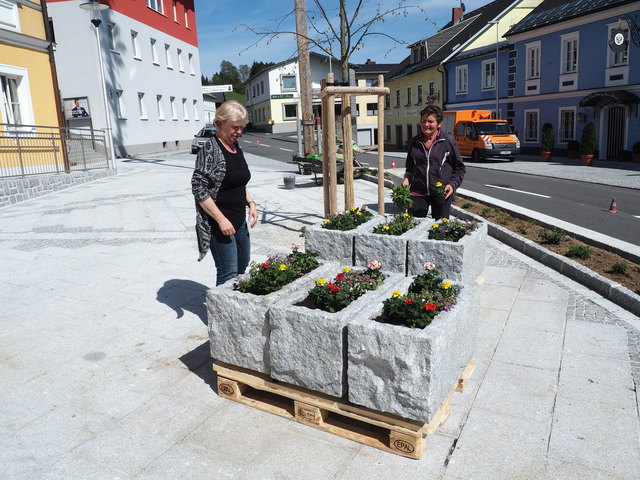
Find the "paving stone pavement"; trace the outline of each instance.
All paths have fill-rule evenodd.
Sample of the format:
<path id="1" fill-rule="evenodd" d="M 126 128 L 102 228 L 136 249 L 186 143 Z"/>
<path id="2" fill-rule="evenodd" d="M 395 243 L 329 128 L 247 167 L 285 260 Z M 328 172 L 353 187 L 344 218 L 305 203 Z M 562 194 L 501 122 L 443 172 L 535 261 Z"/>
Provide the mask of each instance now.
<path id="1" fill-rule="evenodd" d="M 454 395 L 450 418 L 428 441 L 422 460 L 410 460 L 356 443 L 217 397 L 209 353 L 204 296 L 216 277 L 211 256 L 198 264 L 190 180 L 194 157 L 186 154 L 119 160 L 118 175 L 0 209 L 0 417 L 0 477 L 10 479 L 292 479 L 387 479 L 406 478 L 447 480 L 526 479 L 630 480 L 640 478 L 640 454 L 637 386 L 640 382 L 639 319 L 590 291 L 490 238 L 483 277 L 479 342 L 475 356 L 478 366 L 465 391 Z M 291 241 L 299 241 L 299 228 L 319 222 L 322 216 L 322 191 L 309 177 L 297 176 L 296 189 L 284 190 L 282 176 L 293 172 L 290 166 L 248 154 L 253 178 L 249 188 L 259 205 L 260 223 L 252 232 L 253 258 L 259 260 L 276 251 L 288 251 Z M 374 184 L 356 181 L 356 203 L 374 206 L 378 194 Z"/>

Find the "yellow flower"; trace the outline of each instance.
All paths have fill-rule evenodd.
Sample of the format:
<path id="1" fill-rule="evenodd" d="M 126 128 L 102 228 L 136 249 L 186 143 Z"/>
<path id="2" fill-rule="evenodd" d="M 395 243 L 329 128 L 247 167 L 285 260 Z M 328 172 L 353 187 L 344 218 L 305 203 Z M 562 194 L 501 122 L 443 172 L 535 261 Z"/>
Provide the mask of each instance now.
<path id="1" fill-rule="evenodd" d="M 357 211 L 356 214 L 357 215 L 362 215 L 362 212 L 361 211 Z"/>
<path id="2" fill-rule="evenodd" d="M 316 281 L 317 286 L 318 285 L 321 286 L 325 286 L 326 284 L 326 280 L 323 278 L 321 278 Z"/>
<path id="3" fill-rule="evenodd" d="M 279 266 L 279 270 L 282 271 L 287 270 L 287 268 L 288 268 L 286 264 L 280 264 Z"/>
<path id="4" fill-rule="evenodd" d="M 411 216 L 407 213 L 404 213 L 403 216 L 408 218 L 409 217 Z"/>
<path id="5" fill-rule="evenodd" d="M 325 224 L 330 223 L 330 220 L 329 219 L 325 219 L 324 222 Z"/>
<path id="6" fill-rule="evenodd" d="M 442 185 L 442 183 L 440 182 L 436 182 L 435 186 L 437 187 L 441 187 Z"/>
<path id="7" fill-rule="evenodd" d="M 344 267 L 342 270 L 343 273 L 348 273 L 352 270 L 348 267 Z"/>
<path id="8" fill-rule="evenodd" d="M 353 207 L 349 210 L 354 211 L 357 209 L 354 207 Z"/>
<path id="9" fill-rule="evenodd" d="M 389 228 L 389 225 L 384 225 L 383 229 L 385 230 L 389 230 L 390 226 Z"/>
<path id="10" fill-rule="evenodd" d="M 446 223 L 450 221 L 446 218 L 442 218 L 441 221 L 444 223 Z"/>
<path id="11" fill-rule="evenodd" d="M 437 224 L 433 224 L 432 227 L 433 228 L 439 228 L 439 224 L 435 223 Z"/>
<path id="12" fill-rule="evenodd" d="M 399 291 L 394 291 L 391 296 L 394 298 L 401 296 L 403 294 Z"/>
<path id="13" fill-rule="evenodd" d="M 451 288 L 451 284 L 448 282 L 444 282 L 443 281 L 442 286 L 444 289 L 448 289 Z"/>

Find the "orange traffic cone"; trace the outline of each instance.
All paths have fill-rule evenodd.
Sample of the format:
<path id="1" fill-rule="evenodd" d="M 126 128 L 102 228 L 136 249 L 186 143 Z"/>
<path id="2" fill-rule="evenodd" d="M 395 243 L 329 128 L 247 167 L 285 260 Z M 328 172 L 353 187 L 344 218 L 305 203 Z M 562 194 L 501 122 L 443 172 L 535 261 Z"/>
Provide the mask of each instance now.
<path id="1" fill-rule="evenodd" d="M 612 200 L 609 211 L 609 213 L 618 213 L 616 201 L 615 196 Z"/>
<path id="2" fill-rule="evenodd" d="M 256 144 L 260 144 L 261 143 L 257 140 L 256 139 Z"/>
<path id="3" fill-rule="evenodd" d="M 395 159 L 392 159 L 392 161 L 391 168 L 394 169 L 396 168 L 395 161 Z"/>

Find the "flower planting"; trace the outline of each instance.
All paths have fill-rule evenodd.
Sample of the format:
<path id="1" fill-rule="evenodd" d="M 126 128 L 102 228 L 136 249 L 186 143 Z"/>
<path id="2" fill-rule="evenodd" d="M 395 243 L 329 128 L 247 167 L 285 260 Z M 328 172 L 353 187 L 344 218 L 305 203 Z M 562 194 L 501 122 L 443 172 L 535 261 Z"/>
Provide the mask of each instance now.
<path id="1" fill-rule="evenodd" d="M 373 229 L 373 233 L 379 234 L 399 236 L 418 225 L 418 221 L 411 215 L 407 213 L 401 213 L 393 216 L 391 220 L 387 222 L 378 225 Z"/>
<path id="2" fill-rule="evenodd" d="M 434 223 L 431 227 L 428 234 L 428 238 L 434 240 L 442 240 L 454 242 L 458 242 L 460 239 L 476 230 L 478 227 L 478 221 L 472 221 L 454 220 L 450 221 L 446 218 L 442 218 L 440 223 Z"/>
<path id="3" fill-rule="evenodd" d="M 409 287 L 406 295 L 399 291 L 394 291 L 390 297 L 384 301 L 383 315 L 382 320 L 386 323 L 406 326 L 412 328 L 423 328 L 429 325 L 436 316 L 443 311 L 450 311 L 457 303 L 457 298 L 461 288 L 442 279 L 432 263 L 424 264 L 426 271 L 416 277 Z"/>
<path id="4" fill-rule="evenodd" d="M 395 206 L 404 212 L 407 212 L 409 208 L 414 204 L 413 197 L 408 187 L 403 185 L 396 185 L 392 190 L 391 198 Z"/>
<path id="5" fill-rule="evenodd" d="M 285 285 L 290 283 L 314 269 L 318 266 L 317 254 L 313 252 L 301 252 L 299 249 L 300 245 L 295 242 L 292 245 L 292 252 L 287 255 L 276 255 L 268 257 L 266 261 L 259 263 L 254 262 L 251 264 L 248 272 L 237 277 L 234 286 L 235 289 L 245 293 L 251 293 L 257 295 L 265 295 L 279 290 Z"/>
<path id="6" fill-rule="evenodd" d="M 330 230 L 348 231 L 354 229 L 372 218 L 373 214 L 368 210 L 366 206 L 363 206 L 358 208 L 353 208 L 348 211 L 337 213 L 329 216 L 329 218 L 325 219 L 322 228 Z"/>
<path id="7" fill-rule="evenodd" d="M 375 289 L 381 285 L 385 277 L 381 270 L 381 263 L 375 260 L 370 262 L 367 269 L 363 271 L 354 271 L 347 267 L 343 268 L 341 273 L 337 274 L 335 278 L 328 282 L 325 278 L 320 278 L 316 281 L 316 285 L 309 293 L 309 299 L 314 303 L 316 307 L 322 310 L 333 313 L 340 311 L 366 292 Z"/>
<path id="8" fill-rule="evenodd" d="M 445 185 L 441 182 L 437 181 L 439 182 L 436 182 L 433 189 L 435 194 L 437 198 L 443 201 L 445 197 Z"/>

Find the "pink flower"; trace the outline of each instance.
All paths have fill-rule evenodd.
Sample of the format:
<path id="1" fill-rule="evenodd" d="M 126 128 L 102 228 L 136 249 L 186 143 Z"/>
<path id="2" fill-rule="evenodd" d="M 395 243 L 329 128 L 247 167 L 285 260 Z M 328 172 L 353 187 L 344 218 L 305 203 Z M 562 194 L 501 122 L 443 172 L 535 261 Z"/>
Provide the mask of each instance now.
<path id="1" fill-rule="evenodd" d="M 374 260 L 369 263 L 368 268 L 372 270 L 376 270 L 381 268 L 381 262 L 377 260 Z"/>
<path id="2" fill-rule="evenodd" d="M 427 270 L 431 270 L 435 269 L 435 264 L 431 262 L 428 262 L 424 264 L 424 268 Z"/>

